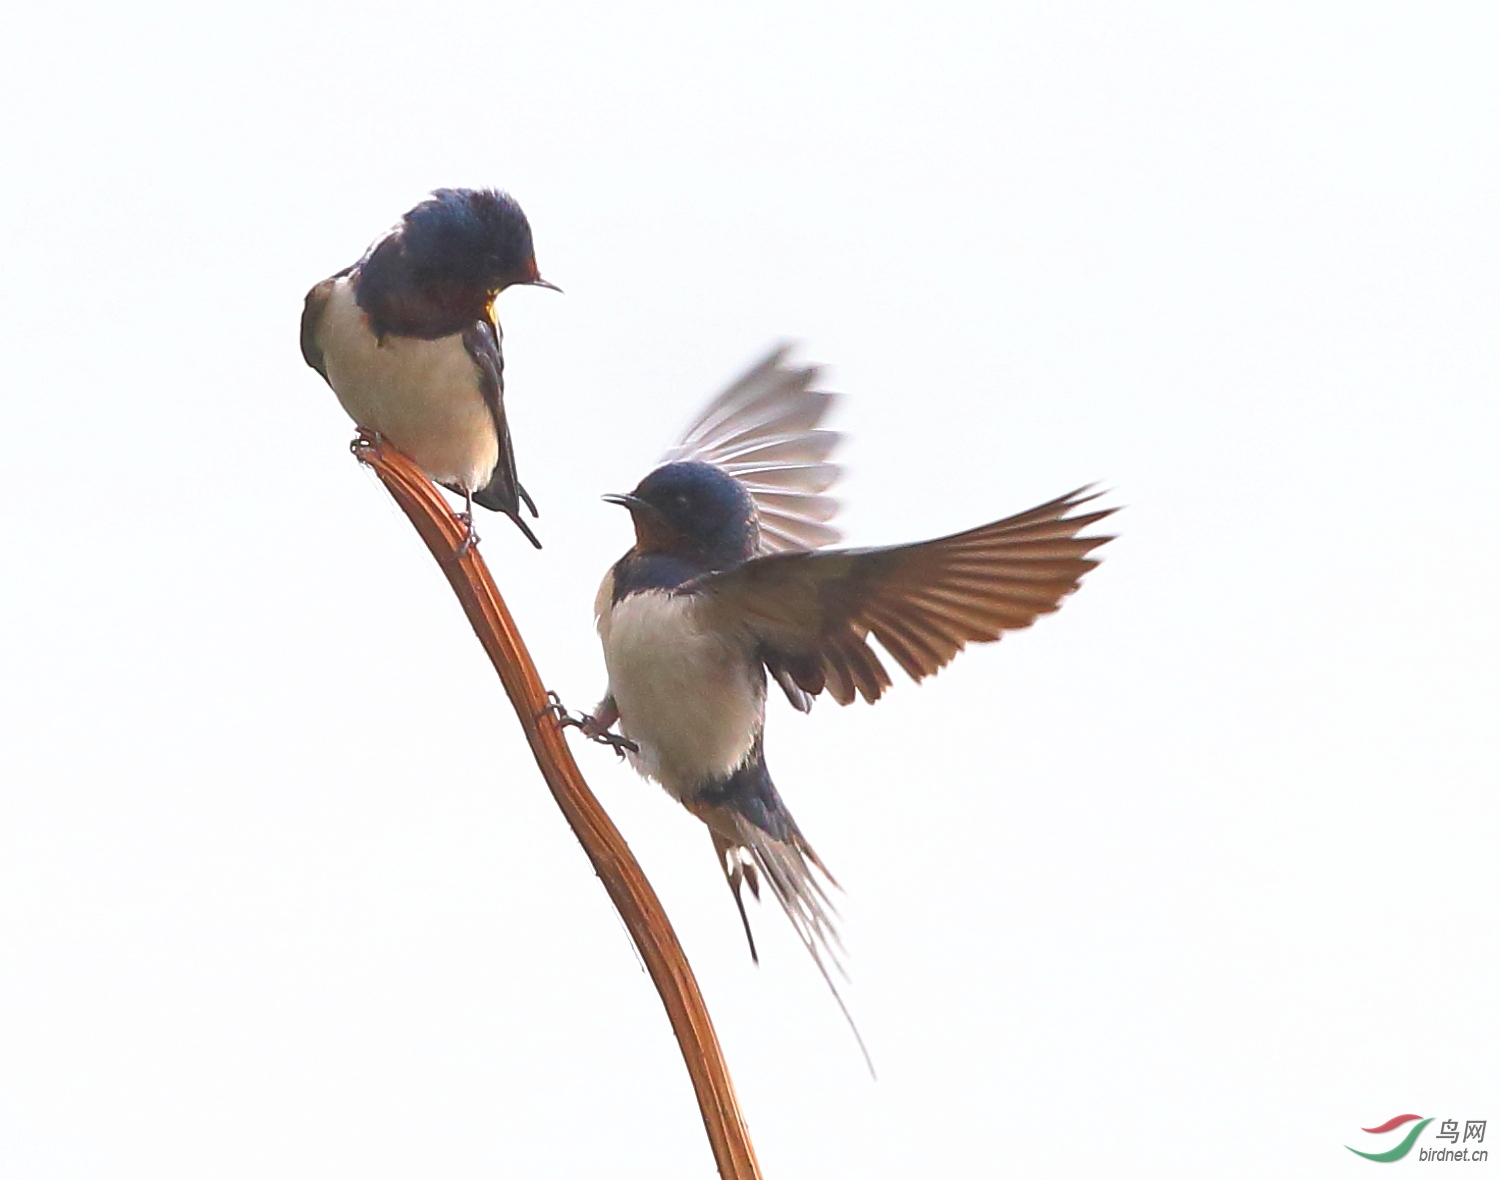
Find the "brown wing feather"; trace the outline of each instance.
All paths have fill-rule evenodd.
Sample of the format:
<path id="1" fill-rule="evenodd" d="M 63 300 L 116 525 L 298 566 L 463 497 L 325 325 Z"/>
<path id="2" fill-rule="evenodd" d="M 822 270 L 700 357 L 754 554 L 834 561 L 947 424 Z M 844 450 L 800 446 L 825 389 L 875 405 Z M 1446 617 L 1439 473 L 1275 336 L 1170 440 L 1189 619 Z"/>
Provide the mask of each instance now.
<path id="1" fill-rule="evenodd" d="M 827 689 L 840 704 L 851 704 L 856 694 L 873 703 L 891 685 L 890 676 L 867 640 L 872 634 L 907 674 L 917 681 L 943 668 L 966 643 L 997 641 L 1004 632 L 1029 627 L 1040 615 L 1055 611 L 1097 561 L 1086 555 L 1112 538 L 1077 534 L 1113 513 L 1114 508 L 1069 515 L 1096 496 L 1082 489 L 1021 514 L 955 535 L 921 543 L 875 549 L 775 554 L 753 560 L 733 570 L 705 576 L 683 587 L 684 592 L 702 593 L 725 625 L 747 629 L 767 654 L 767 662 L 813 696 Z"/>

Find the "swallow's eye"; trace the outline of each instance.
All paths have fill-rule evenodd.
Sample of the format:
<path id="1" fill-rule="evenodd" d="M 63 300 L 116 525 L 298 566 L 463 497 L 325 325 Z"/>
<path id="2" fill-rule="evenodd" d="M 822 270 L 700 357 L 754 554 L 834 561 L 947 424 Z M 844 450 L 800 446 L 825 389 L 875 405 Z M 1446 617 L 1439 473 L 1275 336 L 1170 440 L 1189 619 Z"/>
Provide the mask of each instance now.
<path id="1" fill-rule="evenodd" d="M 685 509 L 689 506 L 689 496 L 684 492 L 679 492 L 674 497 L 674 503 L 679 507 Z"/>

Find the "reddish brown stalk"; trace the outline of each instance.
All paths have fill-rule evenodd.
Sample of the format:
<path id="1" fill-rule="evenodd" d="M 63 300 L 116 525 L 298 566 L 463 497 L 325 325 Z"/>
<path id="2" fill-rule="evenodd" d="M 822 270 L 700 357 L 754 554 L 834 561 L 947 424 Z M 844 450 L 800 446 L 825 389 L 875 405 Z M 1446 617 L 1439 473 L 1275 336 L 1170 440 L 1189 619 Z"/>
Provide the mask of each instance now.
<path id="1" fill-rule="evenodd" d="M 537 670 L 486 565 L 475 547 L 455 559 L 466 532 L 440 493 L 408 458 L 362 431 L 351 447 L 357 458 L 374 470 L 440 564 L 511 700 L 544 779 L 623 920 L 660 995 L 689 1072 L 722 1180 L 759 1180 L 760 1171 L 709 1014 L 683 950 L 657 896 L 623 838 L 583 780 L 554 716 L 547 711 L 548 697 Z"/>

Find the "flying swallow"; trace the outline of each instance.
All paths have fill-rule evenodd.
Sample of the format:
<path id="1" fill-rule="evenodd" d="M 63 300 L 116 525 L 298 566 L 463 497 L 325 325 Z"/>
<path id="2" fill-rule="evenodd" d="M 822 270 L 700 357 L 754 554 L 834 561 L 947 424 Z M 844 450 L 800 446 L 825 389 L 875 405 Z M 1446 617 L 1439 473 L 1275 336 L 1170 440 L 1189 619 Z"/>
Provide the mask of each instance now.
<path id="1" fill-rule="evenodd" d="M 440 189 L 411 210 L 356 263 L 314 286 L 307 295 L 301 323 L 301 347 L 305 361 L 323 376 L 353 420 L 409 456 L 430 478 L 465 497 L 466 547 L 474 542 L 473 503 L 509 516 L 536 548 L 541 545 L 519 512 L 523 501 L 534 517 L 537 509 L 519 481 L 503 403 L 503 354 L 494 305 L 498 293 L 513 284 L 558 288 L 539 277 L 529 223 L 516 201 L 498 190 Z"/>
<path id="2" fill-rule="evenodd" d="M 768 681 L 774 681 L 800 712 L 825 691 L 840 704 L 876 701 L 893 682 L 868 640 L 873 637 L 910 678 L 919 681 L 943 668 L 967 643 L 994 641 L 1054 610 L 1097 562 L 1087 555 L 1110 537 L 1078 535 L 1114 509 L 1076 511 L 1096 496 L 1082 489 L 1015 516 L 936 540 L 878 548 L 826 549 L 839 535 L 828 523 L 838 506 L 827 493 L 839 474 L 828 458 L 841 435 L 819 427 L 833 396 L 813 389 L 818 370 L 790 367 L 778 348 L 710 404 L 658 466 L 631 493 L 604 497 L 632 513 L 636 544 L 604 576 L 595 607 L 608 676 L 608 693 L 592 715 L 571 721 L 597 740 L 609 741 L 706 825 L 741 918 L 753 957 L 758 957 L 740 889 L 767 884 L 840 1002 L 825 960 L 838 961 L 840 946 L 826 886 L 837 885 L 790 814 L 767 770 L 763 735 Z"/>

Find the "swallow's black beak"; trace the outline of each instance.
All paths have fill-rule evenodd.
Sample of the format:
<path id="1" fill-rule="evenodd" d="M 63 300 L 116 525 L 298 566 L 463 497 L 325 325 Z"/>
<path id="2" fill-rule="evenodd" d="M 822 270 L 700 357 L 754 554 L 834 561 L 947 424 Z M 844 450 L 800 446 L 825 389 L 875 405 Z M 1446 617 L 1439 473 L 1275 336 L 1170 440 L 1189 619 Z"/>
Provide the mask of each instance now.
<path id="1" fill-rule="evenodd" d="M 644 554 L 674 552 L 682 539 L 680 531 L 651 503 L 633 494 L 606 494 L 601 498 L 607 502 L 623 506 L 630 510 L 637 539 L 637 551 Z"/>
<path id="2" fill-rule="evenodd" d="M 534 254 L 525 260 L 512 274 L 505 285 L 526 285 L 542 287 L 560 293 L 562 289 L 541 277 Z"/>

